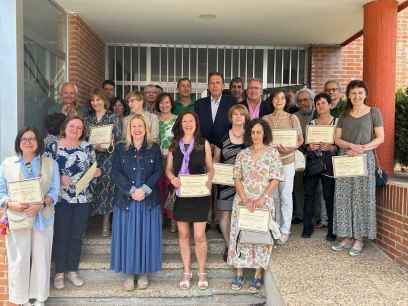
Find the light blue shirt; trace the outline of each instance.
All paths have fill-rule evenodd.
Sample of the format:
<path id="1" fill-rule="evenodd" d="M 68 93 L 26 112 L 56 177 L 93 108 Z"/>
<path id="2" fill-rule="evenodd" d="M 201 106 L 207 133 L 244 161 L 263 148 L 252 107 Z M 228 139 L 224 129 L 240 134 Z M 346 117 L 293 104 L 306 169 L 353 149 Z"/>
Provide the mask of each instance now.
<path id="1" fill-rule="evenodd" d="M 212 119 L 214 123 L 215 121 L 216 115 L 219 107 L 221 98 L 223 96 L 220 96 L 216 101 L 211 95 L 211 107 Z"/>
<path id="2" fill-rule="evenodd" d="M 40 168 L 40 156 L 38 155 L 31 161 L 31 175 L 29 168 L 25 164 L 24 159 L 20 156 L 17 162 L 21 164 L 20 165 L 24 179 L 31 179 L 40 176 L 41 169 Z M 47 195 L 53 199 L 53 205 L 55 205 L 58 199 L 58 195 L 60 188 L 60 179 L 58 165 L 54 160 L 53 163 L 53 167 L 51 183 Z M 5 201 L 10 199 L 8 195 L 6 178 L 4 176 L 4 166 L 2 163 L 0 166 L 0 207 L 4 207 Z M 42 231 L 54 223 L 54 216 L 51 216 L 47 219 L 42 215 L 41 210 L 37 215 L 34 221 L 33 227 L 37 230 Z"/>

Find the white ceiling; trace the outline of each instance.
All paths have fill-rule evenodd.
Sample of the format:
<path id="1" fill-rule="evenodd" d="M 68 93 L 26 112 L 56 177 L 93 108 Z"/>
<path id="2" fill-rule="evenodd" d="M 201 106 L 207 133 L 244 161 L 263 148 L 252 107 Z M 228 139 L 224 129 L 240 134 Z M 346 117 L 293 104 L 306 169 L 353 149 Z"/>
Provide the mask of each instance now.
<path id="1" fill-rule="evenodd" d="M 363 5 L 371 0 L 206 0 L 196 1 L 190 0 L 55 0 L 68 12 L 78 13 L 99 36 L 107 43 L 164 43 L 197 44 L 251 45 L 280 46 L 284 45 L 339 44 L 362 29 L 363 23 Z M 216 20 L 203 20 L 197 17 L 201 14 L 216 14 Z"/>

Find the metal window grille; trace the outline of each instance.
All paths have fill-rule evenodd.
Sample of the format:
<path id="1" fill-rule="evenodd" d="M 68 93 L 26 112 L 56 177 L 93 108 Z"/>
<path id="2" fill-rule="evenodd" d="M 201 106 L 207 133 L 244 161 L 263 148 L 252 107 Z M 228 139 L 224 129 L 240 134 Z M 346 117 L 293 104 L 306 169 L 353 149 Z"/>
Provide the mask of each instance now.
<path id="1" fill-rule="evenodd" d="M 241 77 L 246 85 L 249 79 L 256 78 L 261 80 L 264 88 L 270 88 L 284 86 L 303 85 L 307 83 L 307 49 L 303 47 L 274 47 L 252 46 L 176 45 L 148 44 L 111 44 L 107 46 L 106 59 L 106 77 L 115 81 L 116 85 L 116 95 L 123 98 L 131 90 L 143 90 L 144 86 L 151 83 L 158 84 L 167 92 L 175 94 L 178 79 L 186 77 L 192 81 L 192 89 L 197 99 L 207 88 L 207 77 L 209 72 L 220 71 L 224 74 L 226 88 L 234 77 Z"/>

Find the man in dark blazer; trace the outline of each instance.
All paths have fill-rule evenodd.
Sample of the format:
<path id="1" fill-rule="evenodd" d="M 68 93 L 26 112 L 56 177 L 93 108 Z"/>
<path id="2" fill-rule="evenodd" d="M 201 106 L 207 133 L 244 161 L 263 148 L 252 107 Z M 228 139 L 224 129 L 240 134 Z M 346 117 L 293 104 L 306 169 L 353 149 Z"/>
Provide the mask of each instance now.
<path id="1" fill-rule="evenodd" d="M 228 117 L 228 112 L 231 106 L 235 105 L 235 100 L 230 96 L 222 95 L 224 87 L 224 79 L 222 74 L 218 72 L 209 73 L 208 82 L 208 87 L 210 95 L 197 101 L 195 107 L 195 111 L 199 118 L 201 135 L 208 140 L 210 144 L 214 145 L 218 144 L 227 133 L 230 127 L 230 123 Z"/>
<path id="2" fill-rule="evenodd" d="M 249 112 L 251 119 L 261 118 L 266 115 L 272 113 L 272 105 L 269 99 L 262 101 L 262 82 L 258 79 L 249 79 L 247 87 L 247 98 L 241 103 L 246 106 Z"/>

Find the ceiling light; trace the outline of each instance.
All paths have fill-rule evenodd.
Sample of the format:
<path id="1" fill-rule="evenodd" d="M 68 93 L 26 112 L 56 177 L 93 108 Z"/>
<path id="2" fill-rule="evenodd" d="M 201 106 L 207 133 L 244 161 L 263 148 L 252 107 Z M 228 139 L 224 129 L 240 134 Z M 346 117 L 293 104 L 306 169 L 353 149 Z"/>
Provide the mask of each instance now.
<path id="1" fill-rule="evenodd" d="M 198 17 L 203 20 L 212 20 L 216 19 L 216 15 L 214 14 L 200 14 Z"/>

